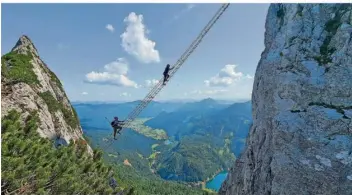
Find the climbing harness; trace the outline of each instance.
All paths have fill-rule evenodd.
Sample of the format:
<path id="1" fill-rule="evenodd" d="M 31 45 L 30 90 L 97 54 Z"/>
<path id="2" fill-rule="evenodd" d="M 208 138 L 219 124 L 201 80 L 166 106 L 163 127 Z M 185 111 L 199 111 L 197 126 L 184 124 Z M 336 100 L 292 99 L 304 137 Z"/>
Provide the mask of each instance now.
<path id="1" fill-rule="evenodd" d="M 188 48 L 173 66 L 172 70 L 170 70 L 168 81 L 166 81 L 166 83 L 170 80 L 177 71 L 194 51 L 198 46 L 208 32 L 218 20 L 230 5 L 229 3 L 225 3 L 220 7 L 216 13 L 212 18 L 202 30 L 201 32 Z M 130 112 L 125 121 L 124 125 L 122 125 L 123 128 L 127 128 L 131 126 L 132 121 L 136 119 L 137 117 L 143 110 L 155 97 L 162 89 L 164 87 L 163 83 L 163 79 L 162 77 L 159 81 L 153 88 L 146 96 L 136 107 L 132 112 Z M 108 148 L 109 147 L 113 144 L 109 144 Z M 113 142 L 112 139 L 109 141 Z"/>

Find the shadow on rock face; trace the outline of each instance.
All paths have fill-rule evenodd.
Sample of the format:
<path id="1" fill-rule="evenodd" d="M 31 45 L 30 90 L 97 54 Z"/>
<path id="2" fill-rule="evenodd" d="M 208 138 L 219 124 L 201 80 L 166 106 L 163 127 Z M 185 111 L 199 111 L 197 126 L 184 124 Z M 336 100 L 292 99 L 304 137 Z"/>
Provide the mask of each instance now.
<path id="1" fill-rule="evenodd" d="M 54 140 L 54 144 L 55 148 L 57 148 L 61 146 L 67 146 L 68 145 L 65 139 L 61 138 L 57 138 Z"/>

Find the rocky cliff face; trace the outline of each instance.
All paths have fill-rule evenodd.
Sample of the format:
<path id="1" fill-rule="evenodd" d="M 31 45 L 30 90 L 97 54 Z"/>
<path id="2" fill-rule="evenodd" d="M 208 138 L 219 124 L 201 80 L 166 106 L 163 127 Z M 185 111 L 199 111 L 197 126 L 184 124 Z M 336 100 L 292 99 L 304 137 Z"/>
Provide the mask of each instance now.
<path id="1" fill-rule="evenodd" d="M 352 4 L 274 4 L 269 7 L 265 28 L 265 48 L 257 68 L 255 78 L 252 95 L 253 113 L 253 122 L 245 151 L 236 162 L 218 194 L 235 195 L 240 194 L 253 195 L 276 194 L 352 195 L 352 189 L 352 25 Z"/>
<path id="2" fill-rule="evenodd" d="M 21 118 L 25 119 L 33 111 L 39 113 L 40 125 L 37 131 L 43 137 L 53 139 L 62 138 L 68 143 L 79 139 L 84 139 L 82 136 L 83 133 L 76 113 L 72 107 L 63 89 L 61 82 L 56 76 L 39 57 L 38 52 L 30 39 L 26 36 L 21 36 L 12 51 L 2 57 L 1 84 L 2 93 L 1 96 L 1 116 L 7 115 L 8 111 L 15 108 L 18 112 L 22 113 Z M 92 152 L 90 147 L 88 146 L 89 152 Z"/>

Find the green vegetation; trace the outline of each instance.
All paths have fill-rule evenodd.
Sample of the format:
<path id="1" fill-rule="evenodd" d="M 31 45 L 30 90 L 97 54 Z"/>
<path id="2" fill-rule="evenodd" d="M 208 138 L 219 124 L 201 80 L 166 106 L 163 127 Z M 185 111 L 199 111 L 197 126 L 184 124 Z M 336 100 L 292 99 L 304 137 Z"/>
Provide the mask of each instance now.
<path id="1" fill-rule="evenodd" d="M 141 134 L 147 137 L 150 137 L 157 140 L 163 140 L 168 139 L 167 133 L 164 130 L 160 129 L 154 129 L 144 125 L 144 123 L 151 119 L 147 118 L 149 119 L 136 119 L 132 122 L 130 126 L 132 130 L 136 131 Z"/>
<path id="2" fill-rule="evenodd" d="M 280 5 L 279 4 L 279 8 L 276 14 L 280 21 L 280 29 L 283 24 L 284 22 L 284 14 L 285 16 L 284 7 Z"/>
<path id="3" fill-rule="evenodd" d="M 342 24 L 341 19 L 341 18 L 345 12 L 346 13 L 350 8 L 351 10 L 352 6 L 348 4 L 340 4 L 340 6 L 336 9 L 335 13 L 335 17 L 327 22 L 325 25 L 325 29 L 328 33 L 322 44 L 320 48 L 320 56 L 315 56 L 314 59 L 321 65 L 327 64 L 332 62 L 331 55 L 334 51 L 335 53 L 336 48 L 330 48 L 329 45 L 333 36 L 336 34 L 337 30 L 340 26 Z"/>
<path id="4" fill-rule="evenodd" d="M 56 75 L 50 70 L 49 69 L 49 73 L 52 81 L 54 81 L 58 87 L 59 87 L 62 92 L 64 92 L 63 85 L 62 84 Z"/>
<path id="5" fill-rule="evenodd" d="M 109 157 L 117 158 L 119 156 L 112 154 L 108 154 Z"/>
<path id="6" fill-rule="evenodd" d="M 225 142 L 225 147 L 218 147 L 212 143 L 212 137 L 196 136 L 185 136 L 176 147 L 172 147 L 169 151 L 163 152 L 156 156 L 156 162 L 153 168 L 156 169 L 159 174 L 162 178 L 171 180 L 193 182 L 204 181 L 208 178 L 212 177 L 217 171 L 231 167 L 235 161 L 235 157 L 233 153 L 231 153 Z"/>
<path id="7" fill-rule="evenodd" d="M 80 139 L 75 145 L 71 142 L 69 146 L 65 147 L 54 148 L 52 141 L 40 137 L 36 131 L 38 127 L 38 116 L 34 111 L 26 118 L 24 128 L 20 123 L 20 114 L 12 109 L 9 114 L 2 119 L 2 175 L 2 191 L 15 192 L 26 194 L 71 194 L 75 193 L 92 194 L 100 193 L 107 194 L 111 193 L 115 190 L 108 186 L 108 175 L 111 167 L 105 166 L 101 160 L 101 151 L 95 151 L 93 158 L 88 155 L 86 151 L 86 142 Z"/>
<path id="8" fill-rule="evenodd" d="M 149 157 L 149 159 L 155 159 L 157 154 L 159 153 L 157 152 L 152 153 Z"/>
<path id="9" fill-rule="evenodd" d="M 170 181 L 165 181 L 157 177 L 146 178 L 138 172 L 132 167 L 127 166 L 119 164 L 114 164 L 114 168 L 118 174 L 119 180 L 129 183 L 134 190 L 134 194 L 143 195 L 151 195 L 149 194 L 158 195 L 171 195 L 169 194 L 176 195 L 204 195 L 217 194 L 211 191 L 188 187 L 181 183 Z"/>
<path id="10" fill-rule="evenodd" d="M 85 134 L 83 134 L 83 138 L 86 140 L 87 144 L 91 145 L 92 143 L 91 138 L 89 137 Z"/>
<path id="11" fill-rule="evenodd" d="M 138 156 L 143 159 L 144 158 L 142 154 L 138 153 L 137 154 Z"/>
<path id="12" fill-rule="evenodd" d="M 53 88 L 55 89 L 57 88 L 53 87 L 52 83 L 56 84 L 54 85 L 60 88 L 59 89 L 63 92 L 64 92 L 63 86 L 61 82 L 57 76 L 50 70 L 44 62 L 43 63 L 45 67 L 46 65 L 46 68 L 45 68 L 41 66 L 42 71 L 49 75 L 51 79 L 50 78 L 50 83 Z"/>
<path id="13" fill-rule="evenodd" d="M 151 148 L 152 148 L 153 151 L 157 146 L 158 148 L 159 144 L 153 144 Z"/>
<path id="14" fill-rule="evenodd" d="M 281 19 L 283 19 L 285 13 L 284 12 L 284 8 L 281 6 L 280 6 L 278 11 L 277 12 L 277 17 Z"/>
<path id="15" fill-rule="evenodd" d="M 12 110 L 2 120 L 2 175 L 2 191 L 25 194 L 110 194 L 124 190 L 131 189 L 130 194 L 146 195 L 153 194 L 173 194 L 177 195 L 186 194 L 210 194 L 199 189 L 191 188 L 179 183 L 173 182 L 166 182 L 156 177 L 147 179 L 138 173 L 131 167 L 119 164 L 115 164 L 111 166 L 106 165 L 102 160 L 103 151 L 95 150 L 93 156 L 88 155 L 86 151 L 86 141 L 82 140 L 78 140 L 75 144 L 72 142 L 66 147 L 62 146 L 57 149 L 53 147 L 53 141 L 40 137 L 36 131 L 38 124 L 38 115 L 33 111 L 26 119 L 22 127 L 20 120 L 20 114 L 16 111 Z M 118 187 L 114 190 L 108 185 L 110 176 L 114 177 L 117 181 Z"/>
<path id="16" fill-rule="evenodd" d="M 301 17 L 303 16 L 303 6 L 300 4 L 298 4 L 298 6 L 296 14 Z"/>
<path id="17" fill-rule="evenodd" d="M 308 111 L 305 109 L 301 110 L 297 105 L 295 105 L 291 108 L 290 112 L 293 113 L 306 112 Z"/>
<path id="18" fill-rule="evenodd" d="M 297 113 L 302 112 L 306 112 L 306 110 L 300 111 L 302 110 L 290 110 L 291 113 Z"/>
<path id="19" fill-rule="evenodd" d="M 61 110 L 64 116 L 64 118 L 67 124 L 71 126 L 72 128 L 76 128 L 78 125 L 78 118 L 77 114 L 72 106 L 71 107 L 73 111 L 73 113 L 68 109 L 65 108 L 63 104 L 59 102 L 54 98 L 50 92 L 51 91 L 45 91 L 47 92 L 39 93 L 39 96 L 44 100 L 48 107 L 50 113 L 54 114 L 57 110 Z"/>
<path id="20" fill-rule="evenodd" d="M 27 55 L 21 54 L 15 52 L 11 52 L 6 54 L 2 57 L 1 75 L 5 77 L 11 81 L 12 82 L 16 83 L 23 82 L 27 84 L 32 85 L 40 84 L 36 74 L 35 74 L 33 70 L 33 65 L 29 62 L 33 59 L 31 55 Z"/>
<path id="21" fill-rule="evenodd" d="M 214 190 L 205 188 L 203 190 L 211 194 L 216 194 L 216 192 Z"/>

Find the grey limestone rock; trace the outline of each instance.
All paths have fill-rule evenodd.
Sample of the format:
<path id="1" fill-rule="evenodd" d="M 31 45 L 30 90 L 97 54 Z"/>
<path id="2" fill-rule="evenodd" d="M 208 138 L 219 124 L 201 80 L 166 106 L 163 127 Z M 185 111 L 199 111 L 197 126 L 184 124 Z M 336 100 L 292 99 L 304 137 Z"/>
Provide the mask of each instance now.
<path id="1" fill-rule="evenodd" d="M 73 127 L 68 123 L 61 109 L 56 110 L 54 113 L 50 111 L 48 105 L 40 94 L 45 93 L 54 98 L 54 100 L 64 108 L 70 114 L 74 117 L 75 113 L 70 102 L 66 95 L 61 83 L 56 76 L 40 58 L 37 50 L 34 45 L 26 35 L 20 37 L 17 43 L 11 52 L 32 56 L 30 62 L 33 67 L 32 70 L 35 74 L 40 84 L 33 85 L 23 82 L 14 82 L 2 75 L 1 89 L 2 87 L 1 115 L 2 117 L 7 114 L 10 110 L 15 109 L 21 113 L 21 117 L 24 119 L 33 111 L 37 111 L 40 120 L 40 124 L 37 130 L 40 136 L 52 139 L 59 137 L 63 139 L 68 143 L 69 143 L 78 139 L 84 139 L 82 129 L 77 118 L 76 119 L 77 125 Z M 4 61 L 6 66 L 11 67 L 11 62 Z M 88 145 L 88 150 L 92 155 L 92 149 Z"/>
<path id="2" fill-rule="evenodd" d="M 268 194 L 279 195 L 352 195 L 352 4 L 272 4 L 268 10 L 265 28 L 265 49 L 262 54 L 256 72 L 252 95 L 253 123 L 246 144 L 246 148 L 229 173 L 219 192 L 222 195 L 263 195 Z"/>

